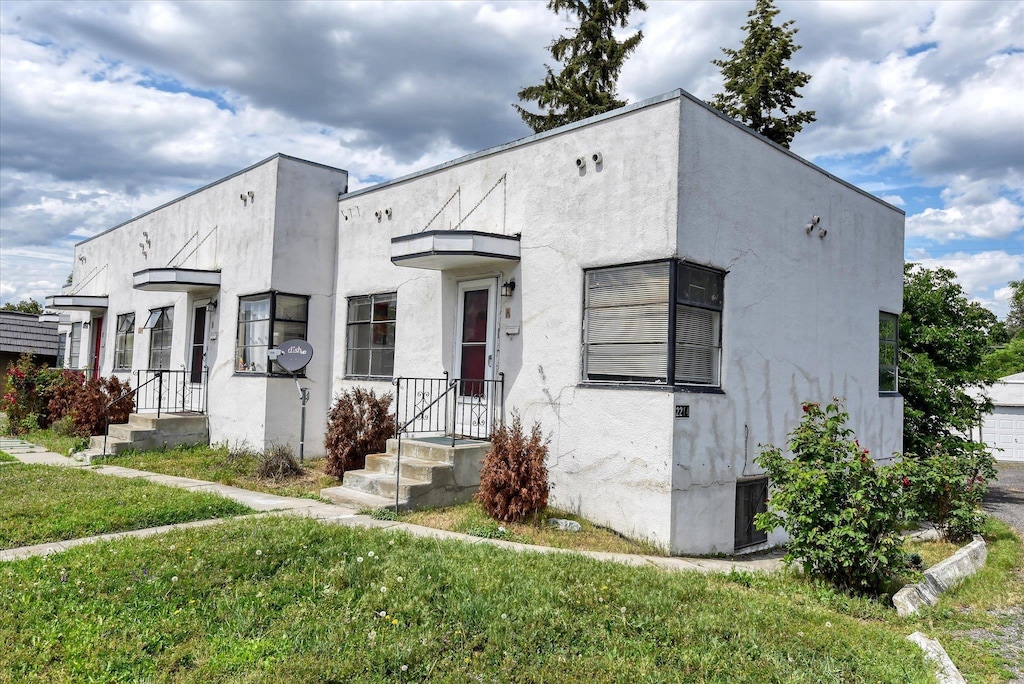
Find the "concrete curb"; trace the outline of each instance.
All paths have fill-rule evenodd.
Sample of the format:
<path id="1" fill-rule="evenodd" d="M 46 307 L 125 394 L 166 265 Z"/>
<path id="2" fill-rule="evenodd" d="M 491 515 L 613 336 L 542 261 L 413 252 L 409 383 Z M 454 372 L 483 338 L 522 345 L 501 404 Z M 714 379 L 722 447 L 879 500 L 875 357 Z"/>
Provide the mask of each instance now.
<path id="1" fill-rule="evenodd" d="M 933 662 L 937 666 L 936 679 L 940 684 L 966 684 L 965 680 L 938 640 L 929 638 L 921 632 L 914 632 L 906 638 L 917 644 L 924 652 L 926 659 Z"/>
<path id="2" fill-rule="evenodd" d="M 948 558 L 941 561 L 924 572 L 924 582 L 905 586 L 894 595 L 892 601 L 899 615 L 904 617 L 915 613 L 923 607 L 936 605 L 940 596 L 964 579 L 976 573 L 984 564 L 987 557 L 987 547 L 983 538 L 975 534 L 973 541 L 960 549 Z"/>

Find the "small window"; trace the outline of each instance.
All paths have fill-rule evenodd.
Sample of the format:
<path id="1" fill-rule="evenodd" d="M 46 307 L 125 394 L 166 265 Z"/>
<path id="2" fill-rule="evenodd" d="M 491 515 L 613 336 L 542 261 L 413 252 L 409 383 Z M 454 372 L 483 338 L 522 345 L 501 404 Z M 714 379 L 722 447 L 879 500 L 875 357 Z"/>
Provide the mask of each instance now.
<path id="1" fill-rule="evenodd" d="M 736 550 L 762 543 L 767 542 L 767 533 L 757 529 L 754 524 L 754 518 L 756 514 L 765 512 L 768 492 L 768 478 L 760 478 L 755 480 L 737 481 L 736 486 L 735 527 L 734 546 Z"/>
<path id="2" fill-rule="evenodd" d="M 172 338 L 173 312 L 173 306 L 152 310 L 145 326 L 150 333 L 149 350 L 149 370 L 170 370 L 170 362 Z"/>
<path id="3" fill-rule="evenodd" d="M 268 362 L 268 349 L 291 339 L 307 340 L 308 322 L 308 296 L 294 295 L 273 292 L 243 297 L 239 299 L 238 325 L 236 343 L 236 373 L 289 374 L 275 362 Z"/>
<path id="4" fill-rule="evenodd" d="M 394 372 L 397 308 L 397 293 L 386 293 L 373 295 L 352 297 L 348 300 L 347 342 L 347 357 L 346 374 L 350 376 L 377 377 L 391 377 Z"/>
<path id="5" fill-rule="evenodd" d="M 114 370 L 126 371 L 131 370 L 133 361 L 135 313 L 118 315 L 115 343 Z"/>
<path id="6" fill-rule="evenodd" d="M 80 368 L 80 357 L 82 329 L 83 324 L 80 322 L 72 323 L 71 330 L 69 357 L 68 363 L 70 368 L 75 369 Z"/>
<path id="7" fill-rule="evenodd" d="M 723 307 L 724 272 L 686 263 L 666 261 L 588 270 L 585 277 L 583 366 L 584 380 L 600 382 L 627 382 L 718 386 L 720 382 L 722 313 Z M 674 283 L 675 301 L 671 302 Z"/>
<path id="8" fill-rule="evenodd" d="M 64 368 L 66 364 L 65 357 L 67 349 L 68 333 L 60 333 L 58 337 L 58 343 L 56 365 L 57 368 Z"/>
<path id="9" fill-rule="evenodd" d="M 879 392 L 898 392 L 898 315 L 880 312 L 879 317 Z"/>

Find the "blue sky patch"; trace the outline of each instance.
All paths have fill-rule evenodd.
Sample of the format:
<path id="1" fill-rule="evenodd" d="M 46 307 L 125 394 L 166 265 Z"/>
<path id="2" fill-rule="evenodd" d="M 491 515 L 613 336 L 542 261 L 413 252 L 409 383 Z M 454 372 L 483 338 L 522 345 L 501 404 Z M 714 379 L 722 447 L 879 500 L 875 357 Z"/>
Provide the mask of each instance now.
<path id="1" fill-rule="evenodd" d="M 163 74 L 158 74 L 148 70 L 143 70 L 145 78 L 137 83 L 141 87 L 149 88 L 171 93 L 185 93 L 195 97 L 208 100 L 214 103 L 218 109 L 236 113 L 236 108 L 229 103 L 219 91 L 189 87 L 176 78 Z"/>

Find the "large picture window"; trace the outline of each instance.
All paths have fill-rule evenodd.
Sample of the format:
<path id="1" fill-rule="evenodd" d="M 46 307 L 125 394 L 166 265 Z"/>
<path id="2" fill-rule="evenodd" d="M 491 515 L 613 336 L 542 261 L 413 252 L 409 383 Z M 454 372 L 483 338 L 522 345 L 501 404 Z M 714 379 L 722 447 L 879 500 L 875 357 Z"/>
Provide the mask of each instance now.
<path id="1" fill-rule="evenodd" d="M 890 313 L 880 312 L 879 317 L 879 392 L 898 392 L 898 316 Z"/>
<path id="2" fill-rule="evenodd" d="M 135 313 L 118 315 L 115 341 L 114 370 L 119 371 L 131 370 L 133 361 Z"/>
<path id="3" fill-rule="evenodd" d="M 236 373 L 287 374 L 285 370 L 275 362 L 268 362 L 268 349 L 290 339 L 307 340 L 308 320 L 308 296 L 272 292 L 240 298 L 236 344 Z"/>
<path id="4" fill-rule="evenodd" d="M 170 370 L 170 362 L 172 338 L 173 314 L 173 307 L 166 307 L 152 310 L 151 311 L 144 328 L 148 330 L 150 335 L 149 354 L 149 369 L 156 370 Z"/>
<path id="5" fill-rule="evenodd" d="M 721 361 L 721 324 L 724 282 L 724 272 L 685 263 L 666 261 L 589 270 L 585 275 L 584 349 L 584 379 L 588 381 L 608 381 L 718 386 Z"/>
<path id="6" fill-rule="evenodd" d="M 391 377 L 394 372 L 394 364 L 397 308 L 397 292 L 374 295 L 351 297 L 348 301 L 347 344 L 347 357 L 346 374 L 350 376 L 375 377 Z"/>

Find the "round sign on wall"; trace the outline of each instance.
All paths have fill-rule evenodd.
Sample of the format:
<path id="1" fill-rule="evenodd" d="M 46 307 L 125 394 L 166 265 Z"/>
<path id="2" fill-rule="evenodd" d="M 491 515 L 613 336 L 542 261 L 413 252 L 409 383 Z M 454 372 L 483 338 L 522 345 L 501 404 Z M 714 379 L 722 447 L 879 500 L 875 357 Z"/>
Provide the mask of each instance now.
<path id="1" fill-rule="evenodd" d="M 301 370 L 311 361 L 313 353 L 313 348 L 307 341 L 295 339 L 282 342 L 277 349 L 281 352 L 276 360 L 279 365 L 289 372 L 297 372 Z"/>

